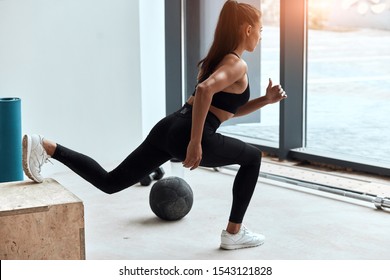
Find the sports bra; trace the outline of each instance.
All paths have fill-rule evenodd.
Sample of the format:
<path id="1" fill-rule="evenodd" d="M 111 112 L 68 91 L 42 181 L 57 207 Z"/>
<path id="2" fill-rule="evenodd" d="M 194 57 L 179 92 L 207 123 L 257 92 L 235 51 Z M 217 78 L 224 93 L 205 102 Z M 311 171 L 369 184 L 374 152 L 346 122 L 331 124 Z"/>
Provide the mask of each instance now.
<path id="1" fill-rule="evenodd" d="M 248 80 L 248 85 L 246 89 L 241 94 L 231 93 L 221 91 L 214 94 L 212 100 L 211 105 L 217 108 L 231 113 L 234 114 L 237 112 L 238 108 L 247 103 L 250 97 L 250 91 L 249 82 Z M 193 96 L 195 96 L 196 89 L 192 95 Z M 234 54 L 239 57 L 237 54 L 233 53 Z"/>

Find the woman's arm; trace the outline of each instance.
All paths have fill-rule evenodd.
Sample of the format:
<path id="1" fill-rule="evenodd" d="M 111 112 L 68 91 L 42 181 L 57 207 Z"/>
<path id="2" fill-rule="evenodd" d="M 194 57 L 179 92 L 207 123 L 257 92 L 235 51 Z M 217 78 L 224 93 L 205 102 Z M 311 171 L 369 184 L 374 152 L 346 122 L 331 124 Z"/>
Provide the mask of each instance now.
<path id="1" fill-rule="evenodd" d="M 191 169 L 192 170 L 198 167 L 202 158 L 202 150 L 201 143 L 204 125 L 207 114 L 209 110 L 213 95 L 231 85 L 244 76 L 247 68 L 245 62 L 234 57 L 230 58 L 227 58 L 215 72 L 207 79 L 197 86 L 193 105 L 192 120 L 191 139 L 187 148 L 186 158 L 183 162 L 183 166 Z"/>
<path id="2" fill-rule="evenodd" d="M 251 113 L 258 110 L 263 107 L 269 104 L 270 104 L 266 96 L 261 96 L 261 97 L 248 101 L 247 103 L 240 107 L 239 107 L 237 111 L 233 117 L 240 117 Z"/>
<path id="3" fill-rule="evenodd" d="M 249 101 L 245 104 L 243 106 L 239 107 L 234 117 L 244 116 L 253 112 L 269 104 L 275 103 L 287 98 L 287 96 L 283 89 L 280 85 L 272 85 L 272 81 L 273 80 L 269 79 L 269 83 L 266 91 L 266 95 Z"/>

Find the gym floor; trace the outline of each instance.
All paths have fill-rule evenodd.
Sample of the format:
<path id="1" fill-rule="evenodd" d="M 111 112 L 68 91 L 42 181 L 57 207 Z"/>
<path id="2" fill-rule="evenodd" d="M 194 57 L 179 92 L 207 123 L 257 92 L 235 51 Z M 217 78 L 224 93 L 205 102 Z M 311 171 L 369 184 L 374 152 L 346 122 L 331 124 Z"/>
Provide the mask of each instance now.
<path id="1" fill-rule="evenodd" d="M 234 171 L 224 170 L 199 169 L 192 171 L 185 171 L 184 178 L 191 186 L 194 193 L 194 204 L 189 214 L 181 220 L 174 222 L 168 222 L 158 219 L 150 209 L 148 199 L 150 188 L 137 185 L 113 195 L 106 195 L 72 173 L 58 173 L 52 177 L 84 201 L 85 213 L 86 257 L 91 260 L 145 260 L 154 259 L 189 260 L 193 259 L 202 260 L 256 259 L 277 260 L 390 260 L 390 240 L 389 236 L 390 220 L 390 211 L 378 211 L 372 204 L 260 177 L 256 190 L 244 222 L 253 231 L 262 233 L 267 237 L 264 246 L 242 250 L 228 251 L 219 249 L 220 235 L 221 231 L 226 225 L 231 203 L 231 188 L 234 177 Z M 293 164 L 263 159 L 262 172 L 270 173 L 275 172 L 286 176 L 308 178 L 314 181 L 350 187 L 364 188 L 382 196 L 390 196 L 390 184 L 386 178 L 372 177 L 350 173 L 341 173 L 308 168 Z M 164 167 L 167 176 L 173 175 L 171 163 L 167 163 Z"/>

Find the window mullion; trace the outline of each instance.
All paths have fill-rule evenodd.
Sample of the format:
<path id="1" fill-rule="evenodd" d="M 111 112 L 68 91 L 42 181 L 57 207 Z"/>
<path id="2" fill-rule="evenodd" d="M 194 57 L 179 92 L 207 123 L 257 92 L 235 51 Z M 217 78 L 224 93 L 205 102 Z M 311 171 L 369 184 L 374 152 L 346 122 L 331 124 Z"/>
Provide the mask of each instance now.
<path id="1" fill-rule="evenodd" d="M 281 0 L 280 5 L 281 20 L 280 24 L 281 28 L 280 53 L 280 81 L 288 96 L 288 98 L 280 103 L 280 123 L 279 158 L 284 159 L 288 158 L 291 149 L 303 147 L 305 142 L 305 124 L 306 102 L 306 40 L 307 36 L 306 21 L 306 0 L 294 0 L 296 1 Z"/>

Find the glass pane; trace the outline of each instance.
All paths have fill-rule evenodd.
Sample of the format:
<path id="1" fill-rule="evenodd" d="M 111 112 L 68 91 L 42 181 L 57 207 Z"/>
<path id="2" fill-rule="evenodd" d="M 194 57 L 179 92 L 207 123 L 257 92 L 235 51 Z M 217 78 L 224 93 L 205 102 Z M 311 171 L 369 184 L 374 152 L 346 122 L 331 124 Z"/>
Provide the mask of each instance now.
<path id="1" fill-rule="evenodd" d="M 280 0 L 261 0 L 261 8 L 263 16 L 263 26 L 262 39 L 261 43 L 258 47 L 260 50 L 260 62 L 260 94 L 263 95 L 268 84 L 268 79 L 271 78 L 275 84 L 279 82 L 280 48 Z M 274 104 L 265 107 L 255 113 L 261 116 L 259 121 L 243 122 L 236 124 L 230 124 L 229 122 L 224 126 L 220 128 L 220 132 L 223 132 L 240 136 L 244 136 L 249 142 L 277 147 L 279 142 L 279 104 Z M 248 4 L 250 1 L 246 1 Z"/>
<path id="2" fill-rule="evenodd" d="M 307 107 L 307 147 L 314 149 L 336 153 L 341 156 L 346 155 L 359 157 L 362 161 L 370 160 L 390 162 L 390 155 L 388 151 L 390 144 L 390 10 L 390 0 L 345 0 L 339 1 L 317 0 L 309 0 L 308 62 Z"/>

